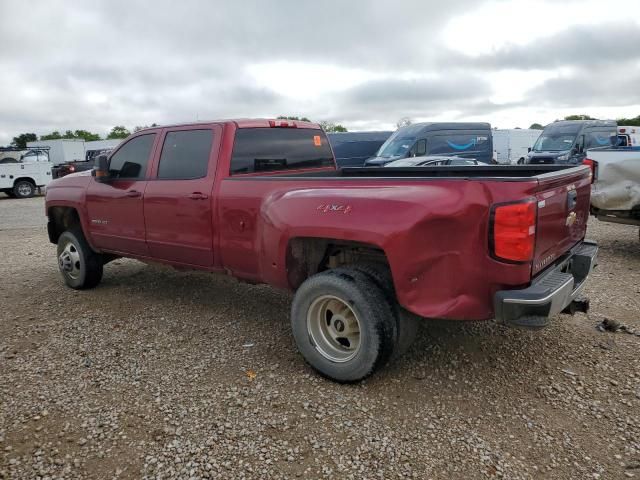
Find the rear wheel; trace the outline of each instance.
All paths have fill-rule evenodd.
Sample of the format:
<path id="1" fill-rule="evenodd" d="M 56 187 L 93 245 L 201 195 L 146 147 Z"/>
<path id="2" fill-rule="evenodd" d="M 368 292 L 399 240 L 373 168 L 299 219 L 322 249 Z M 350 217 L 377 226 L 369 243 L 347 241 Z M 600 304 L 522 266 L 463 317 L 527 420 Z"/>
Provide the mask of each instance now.
<path id="1" fill-rule="evenodd" d="M 15 183 L 13 191 L 15 197 L 20 198 L 28 198 L 34 196 L 36 190 L 36 186 L 31 182 L 27 180 L 20 180 Z"/>
<path id="2" fill-rule="evenodd" d="M 392 354 L 397 336 L 396 323 L 392 308 L 383 290 L 367 275 L 355 269 L 340 268 L 321 273 L 309 278 L 300 286 L 293 300 L 291 318 L 294 339 L 300 352 L 307 362 L 322 375 L 339 382 L 346 383 L 362 380 L 386 363 Z"/>
<path id="3" fill-rule="evenodd" d="M 58 240 L 57 250 L 59 269 L 66 284 L 73 289 L 86 289 L 95 287 L 101 280 L 103 273 L 103 263 L 101 255 L 93 251 L 86 240 L 81 229 L 76 227 L 61 234 Z"/>
<path id="4" fill-rule="evenodd" d="M 369 264 L 358 265 L 356 268 L 371 277 L 374 282 L 383 290 L 389 302 L 392 306 L 397 324 L 397 337 L 396 344 L 393 355 L 393 359 L 397 359 L 406 353 L 413 343 L 418 333 L 420 318 L 401 307 L 397 301 L 391 272 L 388 266 L 380 263 L 367 263 Z"/>

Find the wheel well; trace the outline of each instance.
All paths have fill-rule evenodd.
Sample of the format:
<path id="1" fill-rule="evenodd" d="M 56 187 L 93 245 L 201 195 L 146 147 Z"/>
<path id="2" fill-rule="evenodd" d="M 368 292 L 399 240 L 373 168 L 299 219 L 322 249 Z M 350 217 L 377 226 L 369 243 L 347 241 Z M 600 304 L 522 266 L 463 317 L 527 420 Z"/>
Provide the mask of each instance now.
<path id="1" fill-rule="evenodd" d="M 367 263 L 380 263 L 388 265 L 388 260 L 383 250 L 377 246 L 365 243 L 326 238 L 304 237 L 290 239 L 287 247 L 286 258 L 286 265 L 289 285 L 295 291 L 308 277 L 325 270 L 342 266 Z"/>
<path id="2" fill-rule="evenodd" d="M 29 177 L 20 177 L 14 180 L 14 186 L 20 181 L 28 181 L 28 182 L 33 184 L 35 188 L 36 184 L 35 180 Z"/>
<path id="3" fill-rule="evenodd" d="M 52 243 L 57 244 L 58 239 L 63 232 L 75 226 L 81 225 L 79 216 L 76 209 L 69 207 L 62 207 L 58 206 L 49 208 L 48 213 L 49 222 L 48 227 L 49 238 Z"/>

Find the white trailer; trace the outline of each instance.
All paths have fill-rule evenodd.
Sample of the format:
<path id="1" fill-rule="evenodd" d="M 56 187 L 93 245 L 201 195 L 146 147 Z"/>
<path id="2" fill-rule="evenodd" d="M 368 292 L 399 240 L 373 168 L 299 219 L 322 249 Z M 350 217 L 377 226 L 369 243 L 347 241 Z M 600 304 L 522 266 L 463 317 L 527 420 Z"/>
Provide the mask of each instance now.
<path id="1" fill-rule="evenodd" d="M 124 139 L 110 139 L 108 140 L 87 141 L 84 143 L 85 151 L 98 150 L 113 149 L 119 145 Z"/>
<path id="2" fill-rule="evenodd" d="M 527 156 L 529 148 L 531 148 L 542 132 L 542 130 L 530 129 L 492 129 L 494 155 L 494 159 L 500 164 L 508 164 L 523 163 Z"/>
<path id="3" fill-rule="evenodd" d="M 77 161 L 83 161 L 85 158 L 85 152 L 84 141 L 80 139 L 58 139 L 54 140 L 49 140 L 30 142 L 27 143 L 28 148 L 49 147 L 49 159 L 55 166 L 63 163 Z"/>

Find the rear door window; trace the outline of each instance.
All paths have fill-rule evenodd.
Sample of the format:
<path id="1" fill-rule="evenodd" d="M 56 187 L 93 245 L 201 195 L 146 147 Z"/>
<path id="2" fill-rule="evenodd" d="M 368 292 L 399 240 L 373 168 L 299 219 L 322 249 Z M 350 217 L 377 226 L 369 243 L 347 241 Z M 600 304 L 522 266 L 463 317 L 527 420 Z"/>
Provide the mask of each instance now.
<path id="1" fill-rule="evenodd" d="M 157 179 L 193 179 L 202 178 L 207 175 L 208 166 L 214 131 L 205 129 L 199 130 L 185 130 L 168 132 L 165 137 L 159 164 Z"/>
<path id="2" fill-rule="evenodd" d="M 323 131 L 315 129 L 283 128 L 237 128 L 231 164 L 231 175 L 258 172 L 281 171 L 334 166 L 334 158 L 328 141 Z"/>
<path id="3" fill-rule="evenodd" d="M 146 175 L 147 166 L 156 135 L 155 133 L 137 136 L 125 143 L 111 158 L 109 164 L 109 173 L 112 178 L 121 179 L 144 179 Z"/>

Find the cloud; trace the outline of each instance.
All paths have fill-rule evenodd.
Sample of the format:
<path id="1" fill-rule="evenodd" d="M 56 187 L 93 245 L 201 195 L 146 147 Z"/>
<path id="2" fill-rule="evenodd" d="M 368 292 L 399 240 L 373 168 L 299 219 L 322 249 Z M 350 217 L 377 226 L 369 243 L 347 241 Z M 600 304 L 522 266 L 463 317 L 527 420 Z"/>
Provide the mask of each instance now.
<path id="1" fill-rule="evenodd" d="M 594 69 L 582 69 L 569 76 L 551 79 L 532 89 L 527 94 L 524 104 L 530 104 L 557 107 L 574 107 L 579 108 L 592 107 L 600 105 L 617 106 L 640 105 L 640 91 L 638 87 L 640 83 L 640 65 L 635 67 L 613 68 L 602 71 Z"/>
<path id="2" fill-rule="evenodd" d="M 340 103 L 345 120 L 357 120 L 363 110 L 376 117 L 385 119 L 391 124 L 405 115 L 415 119 L 438 116 L 445 110 L 449 111 L 460 110 L 471 110 L 476 105 L 482 104 L 487 105 L 487 99 L 491 92 L 491 87 L 487 82 L 478 77 L 472 76 L 462 76 L 452 77 L 439 75 L 427 78 L 401 79 L 389 78 L 367 82 L 349 89 L 340 95 Z"/>
<path id="3" fill-rule="evenodd" d="M 640 61 L 640 25 L 627 21 L 597 25 L 578 25 L 552 36 L 524 45 L 509 45 L 483 55 L 471 58 L 459 56 L 455 59 L 462 65 L 490 69 L 520 69 L 525 70 L 570 67 L 588 67 L 592 69 L 605 68 L 612 65 L 632 63 Z M 533 28 L 530 24 L 528 28 Z"/>
<path id="4" fill-rule="evenodd" d="M 139 125 L 244 116 L 303 115 L 316 120 L 338 121 L 352 128 L 391 128 L 401 116 L 437 120 L 463 120 L 470 117 L 488 120 L 499 112 L 502 126 L 513 112 L 512 124 L 532 123 L 523 117 L 534 106 L 581 105 L 640 105 L 636 90 L 630 88 L 639 61 L 640 29 L 625 12 L 608 11 L 606 23 L 598 23 L 599 12 L 593 11 L 591 24 L 576 26 L 568 16 L 554 35 L 526 42 L 527 30 L 545 25 L 524 25 L 518 45 L 505 44 L 474 57 L 464 55 L 447 42 L 446 30 L 457 17 L 474 18 L 477 0 L 450 0 L 446 2 L 335 0 L 311 3 L 295 0 L 223 2 L 200 0 L 142 2 L 129 0 L 93 1 L 52 0 L 47 2 L 1 0 L 0 9 L 3 26 L 0 69 L 0 145 L 22 132 L 47 133 L 51 131 L 82 128 L 105 134 L 113 125 Z M 528 82 L 496 81 L 506 69 L 538 75 L 546 81 Z M 506 19 L 496 16 L 482 17 L 482 28 L 496 34 Z M 458 29 L 455 38 L 458 46 L 477 41 L 476 36 L 462 37 Z M 488 2 L 497 13 L 507 2 Z M 547 2 L 545 9 L 553 9 L 557 2 Z"/>

